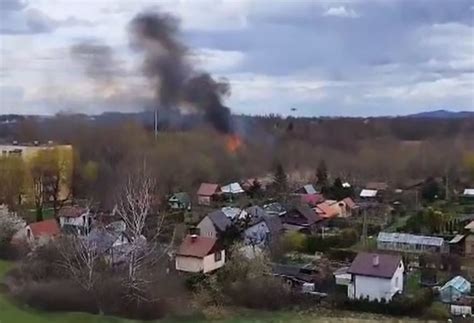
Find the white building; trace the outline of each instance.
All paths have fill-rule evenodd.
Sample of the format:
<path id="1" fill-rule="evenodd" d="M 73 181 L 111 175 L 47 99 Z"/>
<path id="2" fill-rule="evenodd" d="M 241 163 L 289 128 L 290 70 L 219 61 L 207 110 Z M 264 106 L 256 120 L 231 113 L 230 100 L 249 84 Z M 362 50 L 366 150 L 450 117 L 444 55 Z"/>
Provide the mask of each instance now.
<path id="1" fill-rule="evenodd" d="M 180 246 L 175 259 L 176 270 L 187 272 L 193 272 L 195 273 L 200 272 L 205 273 L 213 271 L 221 267 L 225 264 L 225 250 L 219 247 L 216 239 L 208 237 L 194 235 L 188 236 L 184 240 Z"/>
<path id="2" fill-rule="evenodd" d="M 349 299 L 360 299 L 379 300 L 384 299 L 387 301 L 391 300 L 394 295 L 403 291 L 404 266 L 400 255 L 395 255 L 382 254 L 374 253 L 367 253 L 363 252 L 358 254 L 347 271 L 347 273 L 351 275 L 351 279 L 347 291 Z"/>
<path id="3" fill-rule="evenodd" d="M 377 239 L 377 248 L 380 250 L 390 250 L 404 252 L 411 252 L 416 253 L 431 252 L 444 253 L 448 251 L 448 247 L 443 238 L 438 237 L 417 235 L 402 233 L 379 232 Z"/>
<path id="4" fill-rule="evenodd" d="M 60 225 L 62 230 L 78 234 L 87 234 L 90 230 L 92 222 L 92 218 L 90 213 L 88 209 L 76 206 L 66 206 L 59 210 L 58 215 Z"/>

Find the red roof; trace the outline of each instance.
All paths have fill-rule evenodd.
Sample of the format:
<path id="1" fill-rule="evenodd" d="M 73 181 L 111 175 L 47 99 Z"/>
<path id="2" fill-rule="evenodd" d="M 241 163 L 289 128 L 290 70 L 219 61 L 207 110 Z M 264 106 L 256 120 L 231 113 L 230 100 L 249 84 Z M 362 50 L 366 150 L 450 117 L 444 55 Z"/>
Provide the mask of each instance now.
<path id="1" fill-rule="evenodd" d="M 342 200 L 346 205 L 348 207 L 351 209 L 357 208 L 359 206 L 349 197 L 347 197 Z"/>
<path id="2" fill-rule="evenodd" d="M 211 196 L 217 193 L 218 191 L 219 185 L 217 184 L 206 183 L 202 183 L 199 188 L 197 194 L 201 196 Z"/>
<path id="3" fill-rule="evenodd" d="M 349 268 L 348 273 L 358 275 L 375 277 L 388 278 L 392 278 L 400 263 L 402 259 L 399 255 L 382 254 L 361 252 L 356 257 Z M 373 261 L 375 257 L 379 261 Z"/>
<path id="4" fill-rule="evenodd" d="M 50 220 L 46 220 L 29 224 L 29 227 L 34 237 L 45 236 L 53 236 L 60 233 L 60 229 L 58 223 L 55 219 L 48 219 Z"/>
<path id="5" fill-rule="evenodd" d="M 184 256 L 188 256 L 192 257 L 203 258 L 207 255 L 211 254 L 218 250 L 217 245 L 217 240 L 213 238 L 201 236 L 194 236 L 188 235 L 181 244 L 177 253 L 177 255 Z"/>
<path id="6" fill-rule="evenodd" d="M 318 212 L 318 210 L 315 210 L 324 218 L 331 218 L 335 217 L 339 214 L 338 210 L 326 201 L 317 205 L 317 209 L 318 209 L 322 212 Z"/>
<path id="7" fill-rule="evenodd" d="M 301 198 L 301 202 L 308 204 L 311 206 L 315 206 L 319 203 L 323 202 L 325 199 L 323 195 L 321 194 L 302 194 L 300 200 Z"/>

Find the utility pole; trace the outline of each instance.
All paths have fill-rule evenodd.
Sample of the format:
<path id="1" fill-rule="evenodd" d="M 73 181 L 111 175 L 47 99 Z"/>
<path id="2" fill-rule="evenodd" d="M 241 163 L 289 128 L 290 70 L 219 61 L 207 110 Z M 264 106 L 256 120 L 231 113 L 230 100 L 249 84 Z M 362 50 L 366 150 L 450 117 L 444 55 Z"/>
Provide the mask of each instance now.
<path id="1" fill-rule="evenodd" d="M 158 134 L 158 111 L 157 107 L 155 107 L 154 112 L 154 133 L 155 141 L 156 141 Z"/>

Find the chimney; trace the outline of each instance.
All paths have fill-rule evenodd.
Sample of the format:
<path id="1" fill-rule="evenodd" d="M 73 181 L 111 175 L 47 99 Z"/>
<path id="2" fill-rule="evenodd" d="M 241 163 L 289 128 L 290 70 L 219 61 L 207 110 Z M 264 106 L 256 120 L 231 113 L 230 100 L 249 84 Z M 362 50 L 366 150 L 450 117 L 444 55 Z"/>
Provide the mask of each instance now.
<path id="1" fill-rule="evenodd" d="M 377 255 L 373 255 L 373 266 L 375 267 L 379 266 L 379 256 Z"/>
<path id="2" fill-rule="evenodd" d="M 192 234 L 191 237 L 191 242 L 193 242 L 194 243 L 197 239 L 198 235 L 197 237 L 197 234 Z"/>

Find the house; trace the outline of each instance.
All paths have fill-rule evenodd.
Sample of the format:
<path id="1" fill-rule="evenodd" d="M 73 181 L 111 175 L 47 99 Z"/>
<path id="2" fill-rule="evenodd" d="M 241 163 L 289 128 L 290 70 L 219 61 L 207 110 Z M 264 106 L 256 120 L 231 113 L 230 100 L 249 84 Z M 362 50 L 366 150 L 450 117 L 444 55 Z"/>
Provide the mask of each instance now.
<path id="1" fill-rule="evenodd" d="M 474 255 L 474 221 L 471 221 L 469 224 L 464 227 L 465 232 L 464 243 L 464 255 L 467 257 L 473 257 Z"/>
<path id="2" fill-rule="evenodd" d="M 474 188 L 465 188 L 461 197 L 461 199 L 462 201 L 467 203 L 474 202 Z"/>
<path id="3" fill-rule="evenodd" d="M 212 200 L 216 195 L 220 193 L 220 189 L 218 184 L 204 183 L 202 183 L 199 188 L 197 192 L 198 202 L 199 205 L 210 205 Z"/>
<path id="4" fill-rule="evenodd" d="M 200 236 L 214 238 L 218 238 L 221 233 L 225 232 L 227 228 L 231 226 L 232 224 L 231 220 L 227 217 L 225 213 L 220 210 L 217 210 L 212 212 L 202 219 L 197 226 Z"/>
<path id="5" fill-rule="evenodd" d="M 311 184 L 307 184 L 294 191 L 295 194 L 317 194 L 317 192 L 313 185 Z"/>
<path id="6" fill-rule="evenodd" d="M 242 217 L 246 216 L 246 211 L 236 207 L 226 206 L 228 207 L 222 207 L 221 210 L 226 216 L 228 218 L 232 221 L 234 221 Z"/>
<path id="7" fill-rule="evenodd" d="M 176 263 L 176 270 L 180 271 L 197 273 L 198 272 L 207 273 L 215 270 L 221 267 L 225 264 L 225 250 L 219 247 L 216 239 L 203 236 L 187 235 L 176 253 L 175 265 Z"/>
<path id="8" fill-rule="evenodd" d="M 469 296 L 471 291 L 471 283 L 464 278 L 460 276 L 456 276 L 440 288 L 439 291 L 440 300 L 444 303 L 452 304 L 453 303 L 457 303 L 461 301 L 465 296 Z"/>
<path id="9" fill-rule="evenodd" d="M 379 300 L 384 299 L 389 302 L 394 295 L 403 291 L 403 281 L 404 267 L 401 256 L 385 254 L 360 252 L 356 257 L 347 271 L 351 276 L 351 281 L 348 287 L 347 294 L 350 299 L 360 299 Z"/>
<path id="10" fill-rule="evenodd" d="M 242 194 L 245 193 L 245 192 L 239 183 L 235 182 L 221 187 L 221 192 L 227 197 L 231 198 L 236 198 L 237 196 Z"/>
<path id="11" fill-rule="evenodd" d="M 282 216 L 286 214 L 287 212 L 287 211 L 283 205 L 277 202 L 273 202 L 265 205 L 263 207 L 267 214 L 271 215 L 275 215 Z"/>
<path id="12" fill-rule="evenodd" d="M 302 203 L 304 203 L 310 206 L 310 207 L 314 207 L 318 204 L 324 202 L 325 200 L 324 196 L 321 194 L 302 194 L 300 195 L 299 195 L 301 204 Z"/>
<path id="13" fill-rule="evenodd" d="M 31 223 L 20 230 L 13 236 L 12 241 L 14 243 L 26 242 L 30 244 L 36 244 L 41 245 L 46 243 L 53 239 L 60 234 L 60 227 L 56 219 L 49 219 L 39 222 Z"/>
<path id="14" fill-rule="evenodd" d="M 77 206 L 66 206 L 59 210 L 58 215 L 60 226 L 62 230 L 69 233 L 78 234 L 87 234 L 90 230 L 92 223 L 92 217 L 90 213 L 89 209 Z"/>
<path id="15" fill-rule="evenodd" d="M 244 232 L 244 240 L 246 244 L 255 245 L 264 245 L 271 241 L 271 239 L 280 235 L 283 229 L 281 219 L 277 216 L 271 216 L 266 213 L 265 210 L 258 206 L 253 206 L 246 209 L 247 215 L 244 221 L 247 222 L 245 231 Z"/>
<path id="16" fill-rule="evenodd" d="M 92 229 L 88 236 L 84 238 L 91 248 L 95 249 L 97 253 L 105 255 L 106 260 L 113 264 L 121 263 L 126 261 L 126 255 L 131 251 L 127 247 L 133 242 L 129 234 L 126 232 L 124 224 L 121 220 L 110 224 L 105 227 L 96 227 Z"/>
<path id="17" fill-rule="evenodd" d="M 360 208 L 359 205 L 354 202 L 352 198 L 348 197 L 345 198 L 341 201 L 344 202 L 346 207 L 346 216 L 355 216 L 358 212 Z"/>
<path id="18" fill-rule="evenodd" d="M 310 232 L 315 231 L 317 223 L 323 219 L 317 215 L 315 211 L 308 206 L 303 204 L 297 204 L 289 208 L 286 214 L 281 217 L 283 228 L 287 231 L 299 231 L 307 233 L 312 233 Z"/>
<path id="19" fill-rule="evenodd" d="M 174 194 L 168 199 L 168 203 L 169 207 L 173 210 L 187 210 L 187 211 L 191 210 L 191 199 L 188 193 L 184 192 L 179 192 Z"/>
<path id="20" fill-rule="evenodd" d="M 377 239 L 377 248 L 380 250 L 390 250 L 404 252 L 422 253 L 429 252 L 446 253 L 448 250 L 448 246 L 443 238 L 438 237 L 417 235 L 402 233 L 397 233 L 379 232 Z"/>
<path id="21" fill-rule="evenodd" d="M 368 189 L 362 189 L 359 196 L 363 199 L 376 199 L 378 194 L 378 190 Z"/>
<path id="22" fill-rule="evenodd" d="M 341 216 L 341 207 L 337 206 L 337 201 L 326 200 L 325 202 L 317 204 L 315 208 L 315 212 L 322 218 L 327 219 L 329 219 Z"/>

